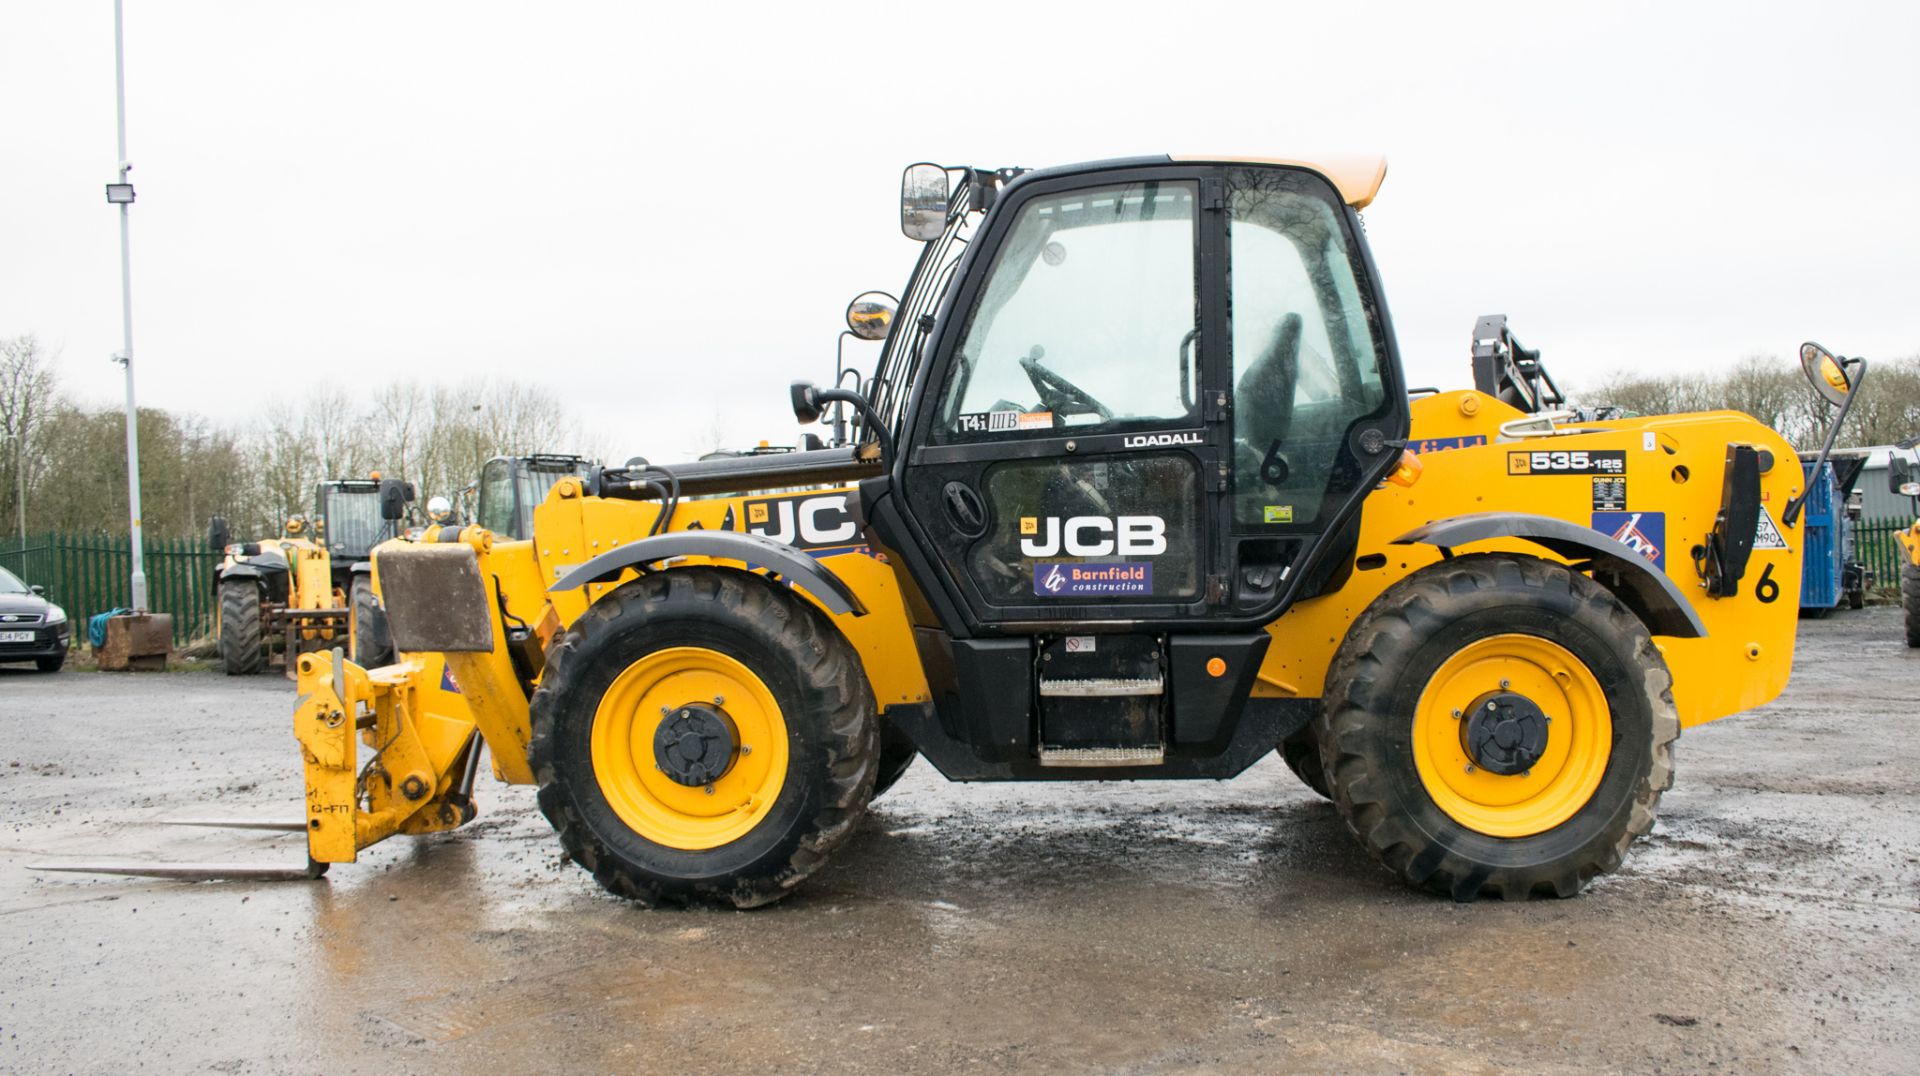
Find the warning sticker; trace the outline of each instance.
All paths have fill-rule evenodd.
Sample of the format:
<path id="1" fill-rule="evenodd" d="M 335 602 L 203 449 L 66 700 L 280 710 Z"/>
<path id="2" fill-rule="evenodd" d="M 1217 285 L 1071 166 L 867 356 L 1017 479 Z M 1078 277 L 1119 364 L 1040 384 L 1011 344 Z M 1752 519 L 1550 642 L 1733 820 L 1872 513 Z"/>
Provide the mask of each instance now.
<path id="1" fill-rule="evenodd" d="M 1016 414 L 1016 428 L 1020 430 L 1043 429 L 1052 429 L 1054 425 L 1053 414 L 1049 411 L 1021 413 Z"/>
<path id="2" fill-rule="evenodd" d="M 1759 513 L 1754 546 L 1754 550 L 1785 550 L 1789 548 L 1781 532 L 1775 524 L 1766 508 L 1762 507 Z"/>
<path id="3" fill-rule="evenodd" d="M 1068 636 L 1064 638 L 1064 648 L 1067 653 L 1092 653 L 1097 651 L 1097 636 Z"/>
<path id="4" fill-rule="evenodd" d="M 1627 480 L 1624 476 L 1614 477 L 1605 477 L 1597 476 L 1592 479 L 1592 510 L 1597 511 L 1622 511 L 1626 509 L 1626 486 Z"/>
<path id="5" fill-rule="evenodd" d="M 1293 523 L 1293 505 L 1268 505 L 1263 507 L 1263 523 Z"/>

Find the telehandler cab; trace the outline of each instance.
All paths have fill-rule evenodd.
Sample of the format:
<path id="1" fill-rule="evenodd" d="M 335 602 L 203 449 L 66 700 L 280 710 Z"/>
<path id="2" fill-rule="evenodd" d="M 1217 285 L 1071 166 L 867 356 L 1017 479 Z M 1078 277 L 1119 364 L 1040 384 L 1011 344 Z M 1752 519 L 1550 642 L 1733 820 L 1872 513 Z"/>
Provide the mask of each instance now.
<path id="1" fill-rule="evenodd" d="M 1385 162 L 1152 157 L 1030 171 L 912 165 L 903 176 L 902 230 L 923 245 L 896 310 L 879 316 L 870 297 L 851 331 L 886 329 L 884 351 L 860 388 L 792 386 L 803 424 L 839 403 L 858 415 L 848 447 L 672 465 L 607 468 L 556 483 L 523 541 L 472 526 L 382 548 L 374 559 L 400 661 L 364 669 L 339 652 L 301 656 L 295 730 L 304 758 L 310 875 L 396 832 L 427 834 L 469 821 L 482 745 L 499 779 L 531 785 L 568 855 L 611 891 L 642 902 L 709 897 L 744 907 L 780 899 L 819 867 L 917 753 L 954 781 L 1232 778 L 1276 748 L 1391 872 L 1456 899 L 1574 894 L 1651 828 L 1681 728 L 1764 704 L 1784 688 L 1794 643 L 1798 521 L 1784 516 L 1802 478 L 1790 444 L 1748 416 L 1728 412 L 1631 418 L 1560 410 L 1550 378 L 1496 318 L 1476 329 L 1475 389 L 1410 395 L 1359 214 L 1380 188 Z M 1853 368 L 1823 353 L 1810 369 L 1846 393 Z"/>

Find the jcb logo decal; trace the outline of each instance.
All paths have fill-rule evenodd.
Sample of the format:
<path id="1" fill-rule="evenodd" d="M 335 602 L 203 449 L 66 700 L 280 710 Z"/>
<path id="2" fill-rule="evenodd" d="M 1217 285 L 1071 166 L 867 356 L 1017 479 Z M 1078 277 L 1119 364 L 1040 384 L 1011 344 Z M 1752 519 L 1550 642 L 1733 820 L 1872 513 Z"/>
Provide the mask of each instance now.
<path id="1" fill-rule="evenodd" d="M 859 526 L 847 509 L 847 493 L 828 494 L 750 501 L 746 503 L 747 532 L 802 549 L 816 549 L 826 547 L 846 547 L 860 544 Z"/>
<path id="2" fill-rule="evenodd" d="M 1077 516 L 1063 520 L 1058 517 L 1022 517 L 1021 525 L 1022 538 L 1019 551 L 1026 557 L 1053 557 L 1063 552 L 1069 556 L 1153 556 L 1166 553 L 1167 547 L 1165 519 L 1157 516 Z"/>

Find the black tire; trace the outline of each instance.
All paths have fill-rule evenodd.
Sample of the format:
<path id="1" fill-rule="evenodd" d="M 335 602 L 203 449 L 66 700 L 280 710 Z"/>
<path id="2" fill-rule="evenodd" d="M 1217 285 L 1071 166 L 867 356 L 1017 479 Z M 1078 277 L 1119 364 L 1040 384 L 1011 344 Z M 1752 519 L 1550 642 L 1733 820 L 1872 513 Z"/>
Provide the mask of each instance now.
<path id="1" fill-rule="evenodd" d="M 1559 564 L 1507 553 L 1460 556 L 1423 569 L 1390 588 L 1357 621 L 1334 660 L 1318 732 L 1333 799 L 1349 826 L 1375 858 L 1407 882 L 1468 902 L 1484 894 L 1522 900 L 1537 895 L 1574 896 L 1593 876 L 1615 870 L 1632 842 L 1652 829 L 1660 794 L 1673 783 L 1672 743 L 1680 732 L 1669 672 L 1642 623 L 1603 587 Z M 1421 780 L 1413 755 L 1413 715 L 1429 681 L 1449 657 L 1478 640 L 1514 633 L 1547 639 L 1574 655 L 1597 683 L 1609 712 L 1612 745 L 1595 789 L 1570 817 L 1542 833 L 1498 838 L 1466 827 L 1440 808 Z"/>
<path id="2" fill-rule="evenodd" d="M 880 746 L 874 786 L 869 801 L 876 800 L 897 783 L 911 767 L 918 754 L 917 748 L 911 740 L 891 722 L 881 721 L 879 730 Z"/>
<path id="3" fill-rule="evenodd" d="M 226 675 L 251 675 L 259 673 L 265 666 L 259 587 L 253 578 L 223 579 L 219 585 L 218 649 Z"/>
<path id="4" fill-rule="evenodd" d="M 34 659 L 36 667 L 41 673 L 54 673 L 61 670 L 66 659 L 66 652 L 64 650 L 53 656 Z"/>
<path id="5" fill-rule="evenodd" d="M 1846 591 L 1846 604 L 1850 610 L 1859 610 L 1864 609 L 1866 602 L 1866 596 L 1864 587 L 1856 587 Z"/>
<path id="6" fill-rule="evenodd" d="M 1313 726 L 1309 725 L 1282 740 L 1276 751 L 1296 777 L 1311 790 L 1323 798 L 1331 799 Z"/>
<path id="7" fill-rule="evenodd" d="M 746 909 L 782 898 L 827 860 L 828 855 L 852 833 L 872 793 L 880 747 L 874 699 L 857 654 L 824 614 L 790 592 L 744 571 L 694 567 L 655 573 L 623 585 L 595 603 L 553 645 L 540 686 L 531 700 L 532 734 L 529 753 L 539 791 L 538 801 L 567 853 L 610 892 L 644 904 L 712 898 Z M 766 818 L 729 843 L 696 852 L 647 840 L 624 822 L 611 806 L 595 775 L 590 736 L 599 702 L 621 673 L 648 654 L 672 647 L 700 647 L 720 652 L 747 666 L 772 693 L 788 733 L 788 769 Z"/>
<path id="8" fill-rule="evenodd" d="M 370 576 L 364 573 L 354 574 L 350 587 L 349 609 L 351 618 L 352 660 L 365 668 L 376 668 L 392 664 L 395 656 L 388 622 L 383 606 L 374 592 Z"/>
<path id="9" fill-rule="evenodd" d="M 1905 627 L 1906 641 L 1909 648 L 1920 648 L 1920 566 L 1909 560 L 1902 565 L 1901 593 L 1905 616 Z"/>

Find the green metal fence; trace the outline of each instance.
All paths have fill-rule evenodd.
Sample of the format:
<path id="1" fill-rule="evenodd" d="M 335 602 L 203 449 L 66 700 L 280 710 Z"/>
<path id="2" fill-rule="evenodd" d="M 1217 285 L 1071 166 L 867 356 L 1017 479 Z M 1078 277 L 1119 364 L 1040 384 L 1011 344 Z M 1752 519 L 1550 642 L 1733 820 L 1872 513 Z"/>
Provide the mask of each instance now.
<path id="1" fill-rule="evenodd" d="M 29 583 L 45 586 L 48 599 L 63 607 L 74 624 L 76 646 L 84 639 L 87 617 L 130 604 L 131 576 L 130 540 L 125 536 L 48 534 L 0 539 L 0 565 Z M 218 560 L 201 539 L 148 539 L 143 545 L 150 611 L 172 614 L 175 646 L 182 645 L 213 630 L 212 576 Z"/>
<path id="2" fill-rule="evenodd" d="M 1898 586 L 1901 576 L 1901 565 L 1906 553 L 1893 535 L 1911 526 L 1912 519 L 1894 519 L 1862 520 L 1856 525 L 1855 534 L 1856 557 L 1872 572 L 1875 586 Z"/>

